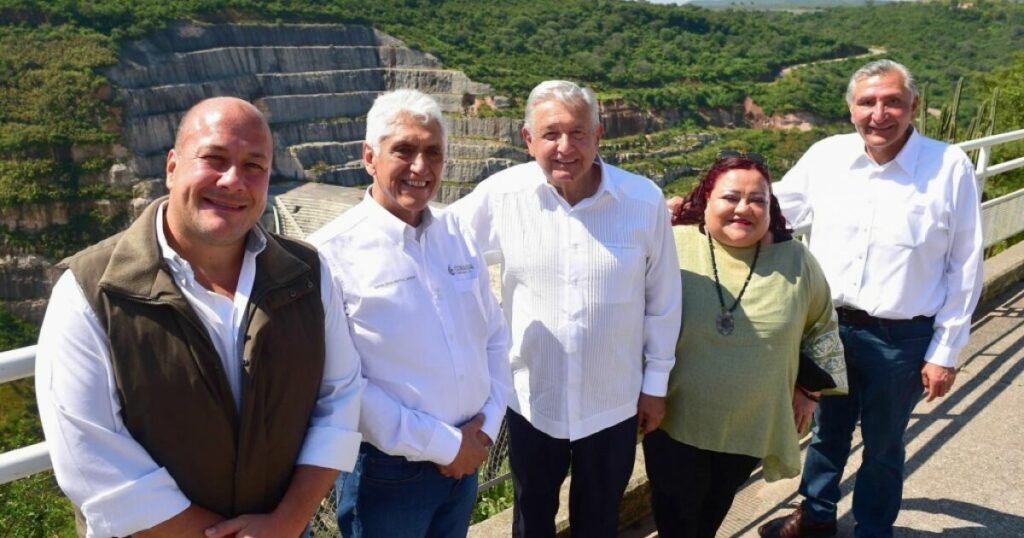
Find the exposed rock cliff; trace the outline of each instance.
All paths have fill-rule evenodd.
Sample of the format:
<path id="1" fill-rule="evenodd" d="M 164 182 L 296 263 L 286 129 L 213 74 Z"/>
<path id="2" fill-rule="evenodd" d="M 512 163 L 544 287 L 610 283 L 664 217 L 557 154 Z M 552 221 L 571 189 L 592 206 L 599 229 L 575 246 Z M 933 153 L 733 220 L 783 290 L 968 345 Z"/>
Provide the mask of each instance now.
<path id="1" fill-rule="evenodd" d="M 462 115 L 480 97 L 494 93 L 488 85 L 473 82 L 461 72 L 444 69 L 434 56 L 407 48 L 400 40 L 367 27 L 339 25 L 261 25 L 176 23 L 159 33 L 122 46 L 121 63 L 107 72 L 123 105 L 125 140 L 131 151 L 129 169 L 139 178 L 162 176 L 166 151 L 172 146 L 177 122 L 191 105 L 207 96 L 232 95 L 251 100 L 266 113 L 277 142 L 273 174 L 277 180 L 311 180 L 350 185 L 366 184 L 370 180 L 358 162 L 365 125 L 363 119 L 377 94 L 396 88 L 415 88 L 433 95 L 451 117 L 453 143 L 474 148 L 459 158 L 471 162 L 450 167 L 447 180 L 461 183 L 479 181 L 479 171 L 524 160 L 526 155 L 513 149 L 518 142 L 518 122 L 504 119 L 476 119 Z"/>
<path id="2" fill-rule="evenodd" d="M 756 128 L 781 129 L 796 129 L 802 131 L 808 131 L 816 126 L 828 123 L 824 119 L 810 112 L 776 113 L 770 116 L 766 115 L 763 109 L 752 98 L 747 97 L 744 102 L 744 117 L 747 124 Z"/>
<path id="3" fill-rule="evenodd" d="M 47 297 L 57 275 L 50 270 L 51 264 L 41 256 L 28 254 L 30 255 L 8 255 L 0 256 L 0 296 L 4 299 L 3 307 L 15 315 L 36 323 L 41 323 L 46 304 L 45 297 Z"/>
<path id="4" fill-rule="evenodd" d="M 0 213 L 0 227 L 30 233 L 67 223 L 80 211 L 119 211 L 135 217 L 149 201 L 164 193 L 163 178 L 167 151 L 172 147 L 178 122 L 189 107 L 205 97 L 232 95 L 253 101 L 267 115 L 275 138 L 274 181 L 314 181 L 354 186 L 371 182 L 359 161 L 365 128 L 365 115 L 377 94 L 397 88 L 415 88 L 435 96 L 449 119 L 452 156 L 444 181 L 460 186 L 462 194 L 489 174 L 528 158 L 520 140 L 518 119 L 468 117 L 466 113 L 481 102 L 505 103 L 488 85 L 472 81 L 462 72 L 445 69 L 435 57 L 409 48 L 402 41 L 366 26 L 171 23 L 166 29 L 136 41 L 121 44 L 120 63 L 106 72 L 121 112 L 123 145 L 76 148 L 76 159 L 108 155 L 116 161 L 109 173 L 94 178 L 123 188 L 134 184 L 134 199 L 89 208 L 60 203 L 7 208 Z M 0 298 L 8 309 L 38 321 L 49 290 L 48 261 L 31 253 L 31 247 L 8 245 L 0 240 L 0 254 L 10 256 L 0 264 Z"/>

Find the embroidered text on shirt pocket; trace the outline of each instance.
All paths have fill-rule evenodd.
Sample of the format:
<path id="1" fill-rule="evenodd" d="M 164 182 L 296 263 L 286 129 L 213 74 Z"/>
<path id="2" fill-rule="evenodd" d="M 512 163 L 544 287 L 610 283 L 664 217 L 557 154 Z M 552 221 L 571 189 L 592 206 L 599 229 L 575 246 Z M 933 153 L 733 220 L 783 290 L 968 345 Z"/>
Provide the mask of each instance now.
<path id="1" fill-rule="evenodd" d="M 470 291 L 475 287 L 478 274 L 478 269 L 474 263 L 470 262 L 464 263 L 452 263 L 448 264 L 447 270 L 453 281 L 455 288 L 461 291 Z"/>

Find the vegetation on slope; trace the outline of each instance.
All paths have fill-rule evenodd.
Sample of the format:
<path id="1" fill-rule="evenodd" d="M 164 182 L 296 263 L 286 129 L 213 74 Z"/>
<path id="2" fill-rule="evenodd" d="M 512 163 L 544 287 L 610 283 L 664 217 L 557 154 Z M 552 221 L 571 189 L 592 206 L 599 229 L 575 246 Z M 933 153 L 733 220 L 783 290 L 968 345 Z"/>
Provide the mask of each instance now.
<path id="1" fill-rule="evenodd" d="M 794 30 L 828 36 L 838 41 L 883 51 L 879 56 L 892 58 L 909 66 L 923 85 L 928 85 L 933 102 L 944 102 L 951 98 L 957 80 L 962 76 L 968 81 L 962 108 L 973 110 L 976 104 L 986 97 L 976 85 L 979 76 L 1007 63 L 1024 46 L 1024 5 L 1010 2 L 976 2 L 974 7 L 962 8 L 954 2 L 903 3 L 820 10 L 793 17 L 790 22 Z M 841 63 L 821 63 L 795 70 L 792 74 L 755 91 L 756 99 L 768 111 L 812 111 L 830 119 L 841 120 L 845 113 L 836 107 L 845 91 L 845 78 L 867 58 Z"/>
<path id="2" fill-rule="evenodd" d="M 0 205 L 20 204 L 43 200 L 76 198 L 82 195 L 79 191 L 80 178 L 109 166 L 105 159 L 73 159 L 74 147 L 111 143 L 117 139 L 117 126 L 109 106 L 100 99 L 106 86 L 104 78 L 95 72 L 95 68 L 115 63 L 116 55 L 112 40 L 91 30 L 68 26 L 50 27 L 0 26 Z"/>

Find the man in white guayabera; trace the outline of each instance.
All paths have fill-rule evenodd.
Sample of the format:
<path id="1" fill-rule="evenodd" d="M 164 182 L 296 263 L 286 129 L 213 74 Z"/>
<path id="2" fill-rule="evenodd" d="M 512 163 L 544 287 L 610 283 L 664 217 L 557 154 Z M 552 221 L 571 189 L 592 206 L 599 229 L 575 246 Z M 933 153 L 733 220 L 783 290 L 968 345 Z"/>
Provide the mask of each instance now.
<path id="1" fill-rule="evenodd" d="M 471 194 L 450 208 L 473 234 L 475 241 L 490 259 L 501 262 L 503 308 L 511 330 L 511 362 L 516 396 L 509 404 L 510 459 L 515 491 L 513 534 L 518 537 L 554 537 L 554 519 L 558 508 L 560 487 L 571 467 L 570 524 L 573 535 L 596 538 L 616 536 L 619 506 L 634 463 L 638 427 L 647 433 L 657 427 L 665 414 L 665 396 L 679 330 L 681 306 L 680 277 L 674 243 L 662 193 L 653 182 L 604 163 L 597 156 L 602 131 L 595 94 L 568 81 L 546 81 L 534 88 L 527 102 L 523 137 L 535 161 L 507 169 L 482 182 Z"/>

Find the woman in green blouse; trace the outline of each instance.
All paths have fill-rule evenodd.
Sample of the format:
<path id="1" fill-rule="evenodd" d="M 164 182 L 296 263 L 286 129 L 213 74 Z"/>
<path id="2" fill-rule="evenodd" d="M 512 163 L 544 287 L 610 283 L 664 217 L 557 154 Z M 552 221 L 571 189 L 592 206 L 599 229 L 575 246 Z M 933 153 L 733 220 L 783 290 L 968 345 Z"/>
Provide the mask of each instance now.
<path id="1" fill-rule="evenodd" d="M 760 461 L 766 481 L 798 475 L 800 468 L 798 437 L 808 426 L 819 395 L 796 385 L 801 351 L 845 386 L 845 364 L 829 290 L 821 269 L 802 243 L 793 240 L 771 188 L 769 174 L 760 156 L 737 154 L 718 159 L 673 215 L 674 234 L 679 257 L 684 297 L 683 320 L 667 396 L 667 413 L 659 429 L 647 435 L 643 442 L 655 521 L 661 537 L 714 537 L 738 491 Z"/>

